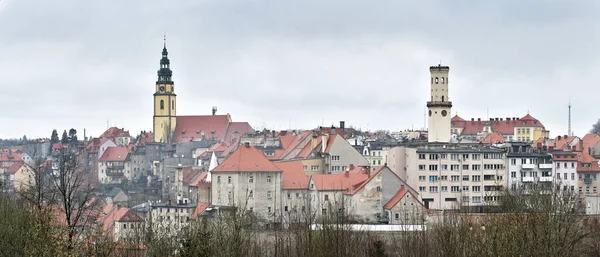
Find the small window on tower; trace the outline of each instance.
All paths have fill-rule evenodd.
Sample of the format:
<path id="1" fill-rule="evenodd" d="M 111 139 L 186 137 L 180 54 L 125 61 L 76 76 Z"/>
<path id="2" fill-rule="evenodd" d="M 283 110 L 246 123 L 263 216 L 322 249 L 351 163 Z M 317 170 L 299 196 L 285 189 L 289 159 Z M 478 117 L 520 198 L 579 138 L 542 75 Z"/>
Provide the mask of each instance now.
<path id="1" fill-rule="evenodd" d="M 173 111 L 174 109 L 174 105 L 175 107 L 174 100 L 172 100 L 172 105 L 171 106 Z"/>
<path id="2" fill-rule="evenodd" d="M 441 79 L 441 84 L 444 84 L 445 83 L 444 78 L 443 76 Z"/>
<path id="3" fill-rule="evenodd" d="M 164 100 L 160 100 L 160 109 L 163 110 L 164 110 Z"/>
<path id="4" fill-rule="evenodd" d="M 437 76 L 435 79 L 435 84 L 438 84 L 439 83 L 439 79 Z"/>

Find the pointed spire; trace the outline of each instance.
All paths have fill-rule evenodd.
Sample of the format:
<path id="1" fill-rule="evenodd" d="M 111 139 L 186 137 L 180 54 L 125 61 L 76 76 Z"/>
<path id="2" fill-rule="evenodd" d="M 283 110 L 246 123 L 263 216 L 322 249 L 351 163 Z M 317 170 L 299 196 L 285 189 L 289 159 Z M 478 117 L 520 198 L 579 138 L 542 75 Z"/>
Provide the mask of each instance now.
<path id="1" fill-rule="evenodd" d="M 164 35 L 164 49 L 166 49 L 166 32 Z"/>
<path id="2" fill-rule="evenodd" d="M 170 69 L 170 61 L 168 58 L 168 52 L 166 46 L 166 34 L 164 34 L 163 37 L 163 44 L 164 46 L 162 52 L 162 57 L 160 61 L 160 68 L 158 71 L 158 79 L 157 83 L 163 83 L 161 84 L 169 83 L 173 83 L 171 79 L 172 75 L 172 71 Z"/>

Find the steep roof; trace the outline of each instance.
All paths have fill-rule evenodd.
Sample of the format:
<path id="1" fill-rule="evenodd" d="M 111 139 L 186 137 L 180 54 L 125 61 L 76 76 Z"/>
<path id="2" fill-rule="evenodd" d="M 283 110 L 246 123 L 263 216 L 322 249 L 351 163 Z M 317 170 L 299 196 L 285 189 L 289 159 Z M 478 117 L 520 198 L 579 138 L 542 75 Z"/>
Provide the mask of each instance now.
<path id="1" fill-rule="evenodd" d="M 236 150 L 220 164 L 210 172 L 281 172 L 281 170 L 268 160 L 261 151 L 257 150 L 255 147 L 245 144 Z"/>
<path id="2" fill-rule="evenodd" d="M 600 172 L 600 167 L 598 161 L 592 156 L 586 152 L 579 152 L 577 156 L 578 163 L 577 166 L 577 172 Z M 584 167 L 583 164 L 589 164 L 589 167 Z"/>
<path id="3" fill-rule="evenodd" d="M 14 174 L 18 171 L 20 170 L 23 165 L 21 162 L 15 162 L 15 163 L 8 167 L 7 173 L 10 174 Z"/>
<path id="4" fill-rule="evenodd" d="M 410 192 L 402 187 L 384 206 L 383 208 L 386 209 L 391 209 L 408 193 Z"/>
<path id="5" fill-rule="evenodd" d="M 125 146 L 119 147 L 120 146 L 116 146 L 112 147 L 107 147 L 105 151 L 98 161 L 103 161 L 101 162 L 108 161 L 125 161 L 128 155 L 130 150 L 129 147 Z"/>
<path id="6" fill-rule="evenodd" d="M 194 219 L 195 219 L 205 211 L 211 204 L 206 202 L 198 202 L 194 211 L 191 218 Z"/>
<path id="7" fill-rule="evenodd" d="M 554 146 L 555 149 L 562 149 L 566 146 L 569 146 L 568 148 L 570 148 L 567 150 L 571 150 L 570 146 L 569 145 L 570 144 L 578 137 L 576 136 L 557 136 L 552 142 Z M 580 150 L 582 149 L 578 149 L 576 150 Z"/>
<path id="8" fill-rule="evenodd" d="M 284 162 L 274 162 L 273 164 L 283 171 L 282 176 L 282 186 L 281 184 L 282 189 L 307 189 L 309 182 L 310 178 L 306 175 L 304 171 L 304 167 L 301 161 L 286 161 Z"/>
<path id="9" fill-rule="evenodd" d="M 112 198 L 116 196 L 118 193 L 122 191 L 122 189 L 118 187 L 114 187 L 107 195 Z"/>
<path id="10" fill-rule="evenodd" d="M 589 149 L 593 147 L 599 142 L 600 142 L 600 135 L 594 134 L 587 134 L 582 138 L 583 144 L 583 151 L 587 152 L 588 150 Z"/>
<path id="11" fill-rule="evenodd" d="M 122 128 L 113 127 L 109 127 L 103 134 L 102 133 L 100 137 L 110 138 L 121 137 L 130 137 L 130 133 Z"/>

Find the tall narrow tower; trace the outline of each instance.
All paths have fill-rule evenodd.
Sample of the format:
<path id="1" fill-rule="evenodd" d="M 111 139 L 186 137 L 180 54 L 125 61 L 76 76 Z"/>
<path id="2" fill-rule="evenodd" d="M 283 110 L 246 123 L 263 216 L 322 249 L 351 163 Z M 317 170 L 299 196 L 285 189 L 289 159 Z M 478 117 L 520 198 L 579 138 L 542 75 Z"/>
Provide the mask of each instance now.
<path id="1" fill-rule="evenodd" d="M 430 66 L 430 78 L 431 82 L 430 101 L 427 102 L 428 114 L 428 142 L 438 142 L 445 143 L 450 142 L 451 136 L 451 110 L 452 104 L 449 100 L 448 87 L 448 83 L 449 67 L 440 65 L 436 66 Z"/>
<path id="2" fill-rule="evenodd" d="M 154 141 L 157 142 L 170 143 L 174 131 L 176 126 L 176 95 L 174 92 L 174 83 L 172 80 L 172 72 L 170 68 L 170 61 L 168 58 L 168 54 L 166 46 L 166 37 L 165 39 L 164 46 L 162 52 L 162 57 L 160 61 L 160 68 L 157 73 L 158 77 L 156 84 L 154 96 L 154 112 L 153 121 Z"/>
<path id="3" fill-rule="evenodd" d="M 572 136 L 571 123 L 571 103 L 569 100 L 568 109 L 568 136 Z"/>

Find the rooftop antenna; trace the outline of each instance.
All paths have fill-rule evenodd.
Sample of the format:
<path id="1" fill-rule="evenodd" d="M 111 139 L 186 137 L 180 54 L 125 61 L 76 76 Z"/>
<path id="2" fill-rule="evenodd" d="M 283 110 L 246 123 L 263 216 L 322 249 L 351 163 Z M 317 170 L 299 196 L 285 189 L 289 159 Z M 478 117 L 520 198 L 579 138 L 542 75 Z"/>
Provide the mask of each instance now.
<path id="1" fill-rule="evenodd" d="M 574 135 L 572 134 L 571 125 L 571 110 L 572 104 L 571 106 L 571 101 L 569 98 L 568 109 L 568 135 L 570 136 Z"/>
<path id="2" fill-rule="evenodd" d="M 164 48 L 166 48 L 166 33 L 164 33 L 163 38 L 164 44 Z"/>

